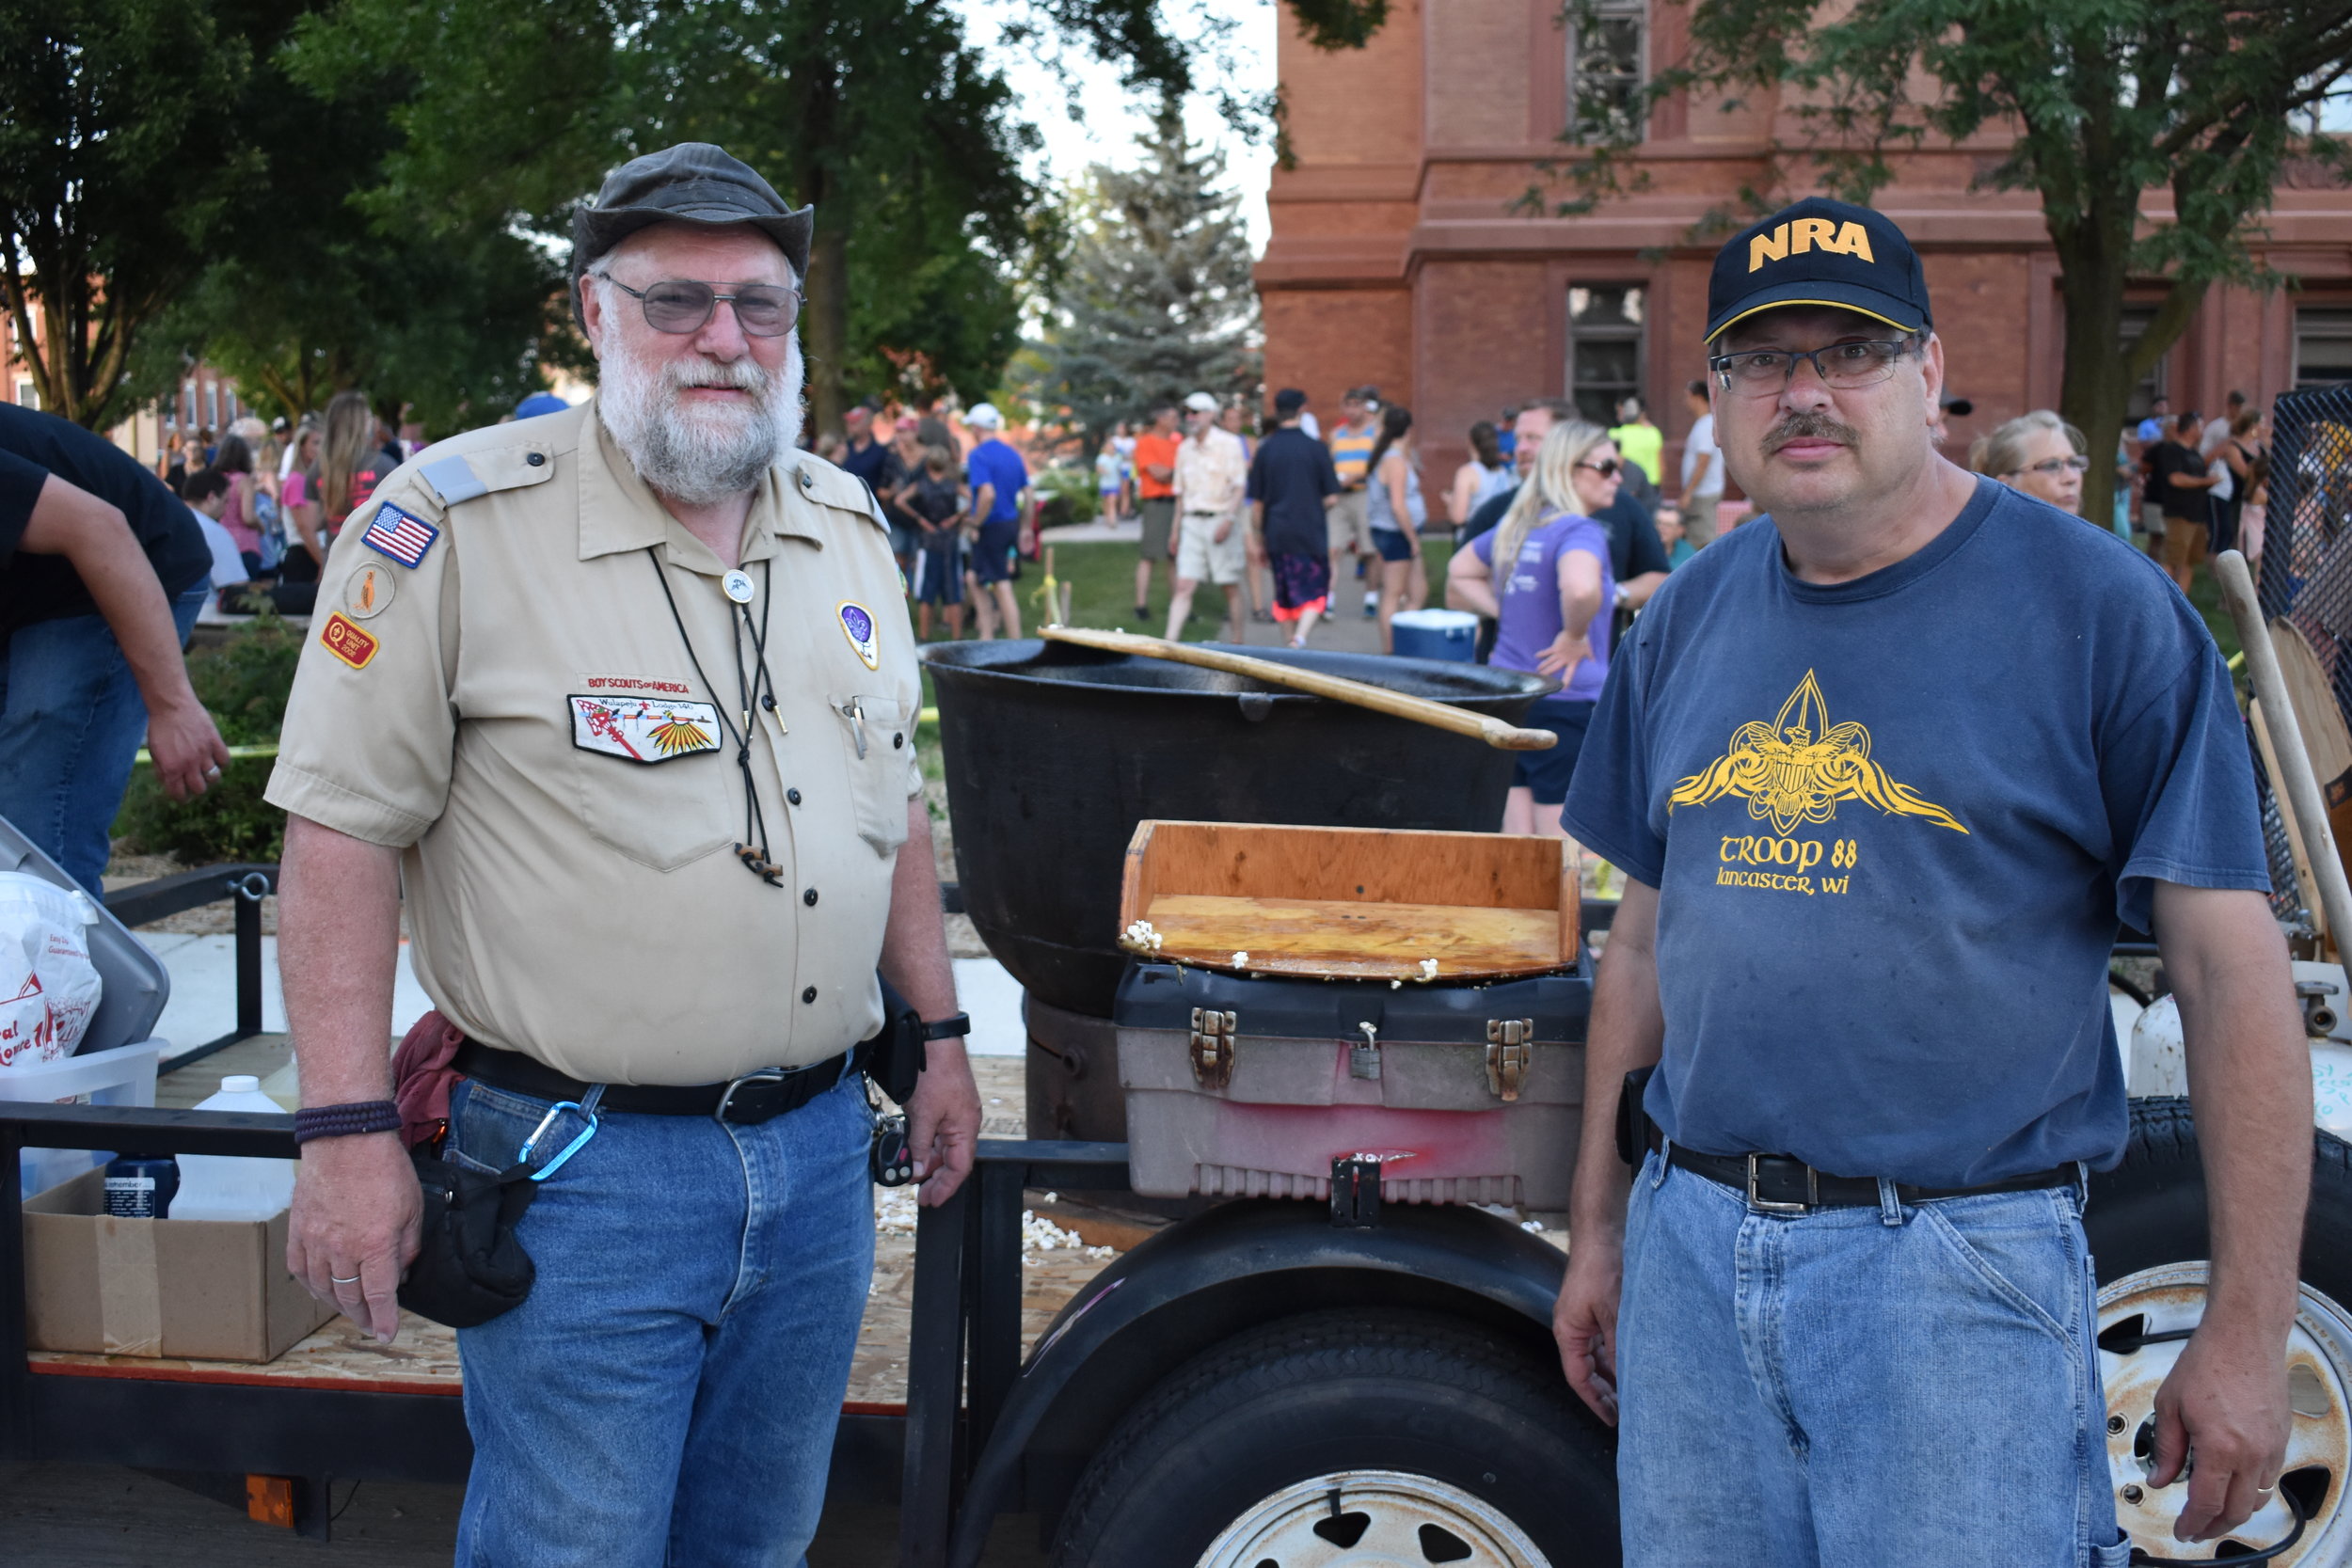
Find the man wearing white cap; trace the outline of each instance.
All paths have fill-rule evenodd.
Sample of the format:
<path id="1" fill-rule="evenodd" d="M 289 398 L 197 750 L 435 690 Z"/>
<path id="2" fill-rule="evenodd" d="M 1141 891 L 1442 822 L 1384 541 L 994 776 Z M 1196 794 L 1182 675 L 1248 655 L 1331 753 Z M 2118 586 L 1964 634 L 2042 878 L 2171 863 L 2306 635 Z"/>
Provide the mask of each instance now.
<path id="1" fill-rule="evenodd" d="M 972 514 L 980 521 L 968 576 L 981 640 L 995 638 L 1000 615 L 1008 637 L 1018 639 L 1023 633 L 1011 580 L 1021 525 L 1028 500 L 1029 482 L 1025 464 L 1016 451 L 998 437 L 1004 419 L 993 405 L 982 402 L 966 413 L 964 423 L 983 436 L 968 457 L 968 478 L 973 493 Z"/>
<path id="2" fill-rule="evenodd" d="M 1239 600 L 1240 587 L 1247 565 L 1247 535 L 1238 519 L 1249 464 L 1240 438 L 1217 426 L 1217 400 L 1198 390 L 1184 400 L 1188 435 L 1179 449 L 1173 480 L 1177 515 L 1175 539 L 1176 582 L 1168 623 L 1167 639 L 1179 641 L 1190 612 L 1196 589 L 1204 579 L 1223 589 L 1228 606 L 1222 640 L 1240 642 L 1246 636 Z"/>

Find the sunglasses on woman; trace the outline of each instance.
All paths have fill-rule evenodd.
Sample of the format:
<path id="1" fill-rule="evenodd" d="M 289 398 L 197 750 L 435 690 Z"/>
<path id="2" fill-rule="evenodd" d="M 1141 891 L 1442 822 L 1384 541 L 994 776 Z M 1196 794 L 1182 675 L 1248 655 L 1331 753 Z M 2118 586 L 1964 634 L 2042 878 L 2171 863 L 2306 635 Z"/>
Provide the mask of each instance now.
<path id="1" fill-rule="evenodd" d="M 795 324 L 801 301 L 799 291 L 781 285 L 743 284 L 723 293 L 707 282 L 678 279 L 660 281 L 642 291 L 608 277 L 613 286 L 640 301 L 647 325 L 658 331 L 677 336 L 698 331 L 712 319 L 719 301 L 730 303 L 741 330 L 748 336 L 767 338 L 786 335 Z"/>
<path id="2" fill-rule="evenodd" d="M 1575 467 L 1589 470 L 1605 479 L 1618 476 L 1621 465 L 1616 458 L 1608 458 L 1596 463 L 1578 463 Z"/>

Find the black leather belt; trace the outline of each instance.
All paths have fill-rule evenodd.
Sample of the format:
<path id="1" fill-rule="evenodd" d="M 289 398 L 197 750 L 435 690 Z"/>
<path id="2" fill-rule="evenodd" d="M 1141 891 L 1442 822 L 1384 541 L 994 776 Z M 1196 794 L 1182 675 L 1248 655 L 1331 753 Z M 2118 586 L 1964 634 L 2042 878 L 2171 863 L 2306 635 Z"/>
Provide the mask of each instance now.
<path id="1" fill-rule="evenodd" d="M 730 1123 L 757 1124 L 797 1109 L 834 1087 L 845 1075 L 865 1070 L 868 1047 L 863 1044 L 850 1052 L 795 1069 L 765 1069 L 723 1083 L 695 1085 L 610 1085 L 605 1087 L 598 1112 L 710 1117 Z M 451 1063 L 456 1073 L 510 1092 L 550 1101 L 580 1101 L 594 1087 L 520 1053 L 494 1048 L 469 1038 L 461 1045 Z"/>
<path id="2" fill-rule="evenodd" d="M 1818 1208 L 1879 1206 L 1881 1199 L 1878 1179 L 1831 1176 L 1791 1157 L 1775 1155 L 1724 1156 L 1700 1152 L 1680 1145 L 1667 1146 L 1653 1128 L 1649 1136 L 1652 1151 L 1665 1148 L 1667 1163 L 1742 1193 L 1752 1207 L 1770 1212 L 1804 1212 Z M 1974 1186 L 1945 1188 L 1896 1183 L 1897 1199 L 1904 1204 L 2073 1185 L 2078 1179 L 2078 1167 L 2069 1164 Z"/>

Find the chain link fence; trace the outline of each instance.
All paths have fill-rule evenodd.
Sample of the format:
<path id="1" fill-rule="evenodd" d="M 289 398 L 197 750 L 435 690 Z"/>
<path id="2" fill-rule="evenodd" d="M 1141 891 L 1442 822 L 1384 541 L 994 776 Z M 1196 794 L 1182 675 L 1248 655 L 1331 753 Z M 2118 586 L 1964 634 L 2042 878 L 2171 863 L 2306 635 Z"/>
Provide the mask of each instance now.
<path id="1" fill-rule="evenodd" d="M 2292 391 L 2277 399 L 2269 463 L 2267 502 L 2260 548 L 2258 595 L 2265 618 L 2284 617 L 2300 630 L 2317 654 L 2340 712 L 2352 723 L 2352 384 Z M 2307 924 L 2280 807 L 2256 758 L 2274 891 L 2273 906 L 2282 919 Z M 2246 538 L 2240 547 L 2250 549 L 2257 542 Z"/>

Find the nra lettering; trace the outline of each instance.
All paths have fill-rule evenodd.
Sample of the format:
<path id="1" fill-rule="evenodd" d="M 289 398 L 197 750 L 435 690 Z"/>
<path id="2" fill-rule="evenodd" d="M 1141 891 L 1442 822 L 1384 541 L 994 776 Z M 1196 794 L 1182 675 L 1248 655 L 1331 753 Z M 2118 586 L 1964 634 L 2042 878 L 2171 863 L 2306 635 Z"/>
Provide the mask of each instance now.
<path id="1" fill-rule="evenodd" d="M 1815 249 L 1842 253 L 1874 264 L 1867 232 L 1859 223 L 1848 221 L 1840 225 L 1825 218 L 1804 218 L 1780 224 L 1769 233 L 1756 234 L 1751 241 L 1749 272 L 1759 270 L 1768 261 L 1776 261 Z"/>

